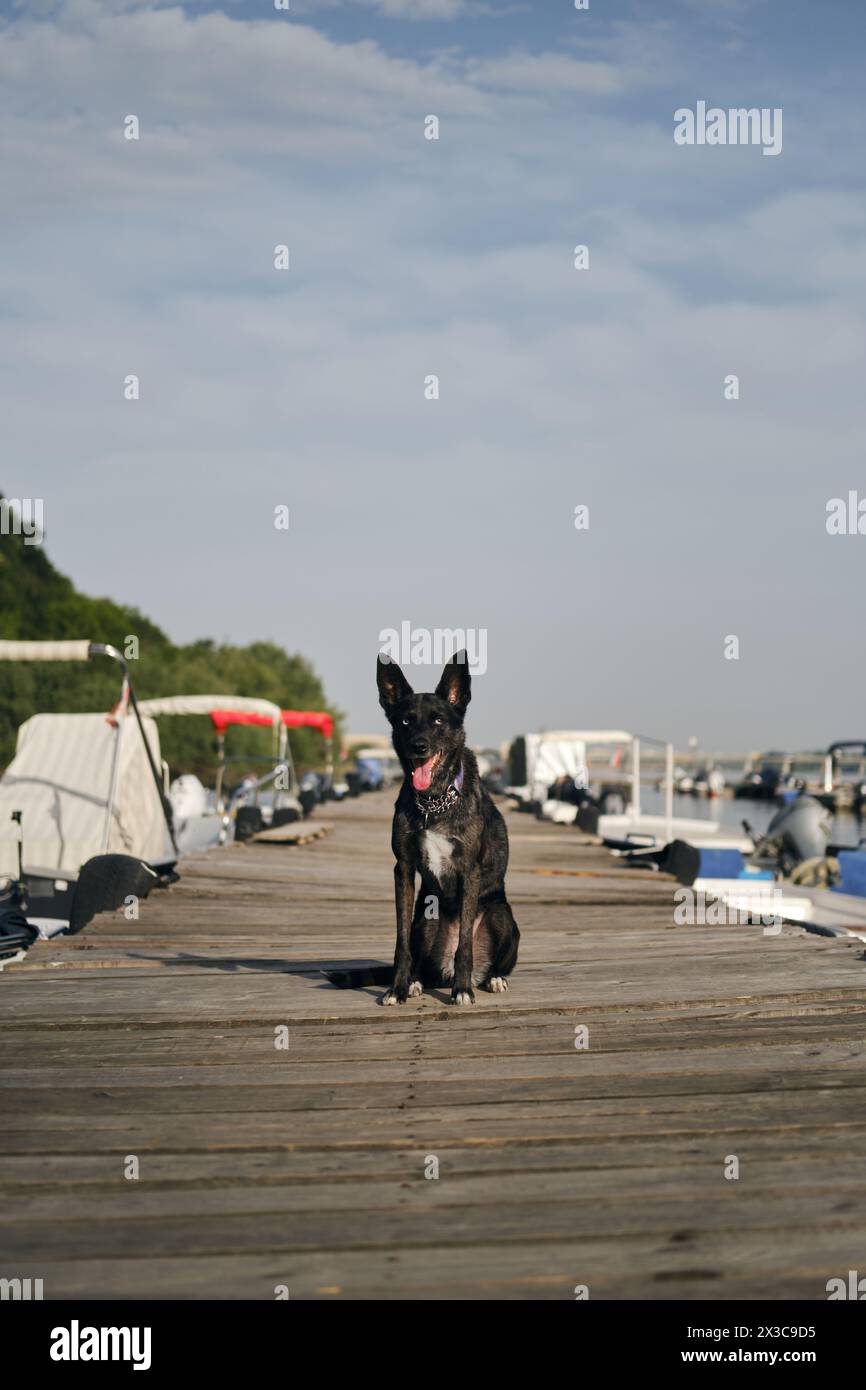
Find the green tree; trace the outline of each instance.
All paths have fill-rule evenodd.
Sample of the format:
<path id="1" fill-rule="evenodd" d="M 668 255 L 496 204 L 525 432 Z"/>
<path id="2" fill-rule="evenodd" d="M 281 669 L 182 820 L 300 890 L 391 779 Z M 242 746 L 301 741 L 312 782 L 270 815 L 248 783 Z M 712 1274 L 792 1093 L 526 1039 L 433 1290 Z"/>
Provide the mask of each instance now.
<path id="1" fill-rule="evenodd" d="M 139 659 L 129 665 L 139 699 L 168 695 L 224 693 L 270 699 L 282 707 L 336 711 L 328 705 L 322 683 L 306 659 L 266 640 L 238 646 L 202 639 L 180 647 L 136 608 L 81 594 L 52 564 L 42 546 L 26 545 L 23 536 L 0 535 L 0 638 L 24 640 L 81 639 L 112 644 L 122 651 L 128 635 L 139 638 Z M 118 669 L 106 659 L 86 663 L 0 663 L 0 765 L 5 766 L 13 757 L 18 726 L 35 712 L 86 712 L 112 709 L 119 692 Z M 192 771 L 212 784 L 215 760 L 215 739 L 209 717 L 160 720 L 160 747 L 173 772 Z M 250 757 L 270 755 L 273 740 L 269 730 L 239 727 L 228 730 L 225 747 L 229 756 Z M 323 765 L 324 743 L 318 731 L 301 729 L 290 732 L 293 755 L 299 769 Z M 246 769 L 240 764 L 231 773 L 239 779 Z"/>

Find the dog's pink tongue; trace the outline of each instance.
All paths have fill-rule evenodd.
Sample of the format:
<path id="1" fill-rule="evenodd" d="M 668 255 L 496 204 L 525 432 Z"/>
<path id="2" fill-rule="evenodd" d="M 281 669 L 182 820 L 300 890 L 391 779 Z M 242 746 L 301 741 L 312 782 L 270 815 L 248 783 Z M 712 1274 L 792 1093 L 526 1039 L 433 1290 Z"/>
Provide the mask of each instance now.
<path id="1" fill-rule="evenodd" d="M 431 758 L 413 769 L 412 778 L 412 783 L 415 790 L 420 791 L 425 791 L 429 789 L 432 779 L 433 765 L 436 758 Z"/>

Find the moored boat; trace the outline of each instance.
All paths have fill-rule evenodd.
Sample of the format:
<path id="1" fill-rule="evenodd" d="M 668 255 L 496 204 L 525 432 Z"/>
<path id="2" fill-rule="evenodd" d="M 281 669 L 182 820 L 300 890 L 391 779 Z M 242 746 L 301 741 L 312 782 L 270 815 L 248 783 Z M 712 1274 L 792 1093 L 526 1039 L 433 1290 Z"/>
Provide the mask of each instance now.
<path id="1" fill-rule="evenodd" d="M 210 795 L 193 774 L 184 774 L 171 783 L 169 794 L 177 814 L 177 840 L 182 854 L 223 843 L 235 836 L 240 838 L 257 828 L 299 818 L 304 815 L 283 712 L 275 702 L 259 698 L 221 694 L 172 696 L 142 701 L 139 708 L 150 718 L 208 716 L 216 735 L 217 757 L 214 792 Z M 272 756 L 250 755 L 229 758 L 226 753 L 226 732 L 233 726 L 265 727 L 273 731 Z M 263 763 L 267 769 L 260 777 L 249 774 L 231 791 L 226 784 L 231 768 L 239 763 L 248 768 L 255 763 Z"/>
<path id="2" fill-rule="evenodd" d="M 155 723 L 140 711 L 124 656 L 112 646 L 84 641 L 0 641 L 0 660 L 19 662 L 86 662 L 103 656 L 117 663 L 122 677 L 117 703 L 109 713 L 35 713 L 19 727 L 15 755 L 0 782 L 0 915 L 13 929 L 10 936 L 0 921 L 0 967 L 38 938 L 80 931 L 97 912 L 122 905 L 127 897 L 142 898 L 155 886 L 173 881 L 178 854 L 170 808 L 164 794 L 158 733 Z M 29 928 L 30 941 L 22 940 L 21 916 Z M 10 942 L 19 942 L 17 951 L 10 951 Z"/>

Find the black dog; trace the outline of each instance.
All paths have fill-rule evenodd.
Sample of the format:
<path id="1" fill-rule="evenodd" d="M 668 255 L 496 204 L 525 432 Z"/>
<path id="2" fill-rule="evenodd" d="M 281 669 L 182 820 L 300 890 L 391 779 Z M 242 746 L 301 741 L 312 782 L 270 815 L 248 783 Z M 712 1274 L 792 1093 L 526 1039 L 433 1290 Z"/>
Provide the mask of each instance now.
<path id="1" fill-rule="evenodd" d="M 473 980 L 492 992 L 503 992 L 517 959 L 519 932 L 505 894 L 504 881 L 508 858 L 508 840 L 505 822 L 481 783 L 474 754 L 466 749 L 463 721 L 471 693 L 466 651 L 456 654 L 446 666 L 434 694 L 415 694 L 398 665 L 380 656 L 376 667 L 380 702 L 392 726 L 393 743 L 406 775 L 395 806 L 392 834 L 397 922 L 397 939 L 393 976 L 383 1004 L 401 1004 L 428 986 L 452 983 L 451 1003 L 474 1004 Z M 420 890 L 415 900 L 415 873 L 421 874 Z"/>

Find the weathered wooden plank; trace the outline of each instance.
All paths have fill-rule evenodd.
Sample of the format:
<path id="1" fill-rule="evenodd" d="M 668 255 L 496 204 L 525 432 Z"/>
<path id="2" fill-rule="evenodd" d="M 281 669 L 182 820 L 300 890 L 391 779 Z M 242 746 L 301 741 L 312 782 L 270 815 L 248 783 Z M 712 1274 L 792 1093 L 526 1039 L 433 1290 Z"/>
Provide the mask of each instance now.
<path id="1" fill-rule="evenodd" d="M 46 1281 L 46 1298 L 83 1296 L 92 1288 L 112 1288 L 114 1298 L 135 1298 L 145 1294 L 161 1298 L 274 1299 L 276 1286 L 288 1286 L 292 1299 L 414 1298 L 573 1299 L 576 1284 L 588 1285 L 591 1298 L 723 1299 L 754 1298 L 774 1300 L 826 1298 L 826 1280 L 858 1264 L 858 1236 L 850 1232 L 812 1230 L 806 1247 L 801 1232 L 709 1232 L 697 1237 L 659 1242 L 654 1236 L 620 1242 L 586 1239 L 537 1246 L 529 1242 L 427 1247 L 419 1260 L 417 1250 L 396 1245 L 390 1250 L 326 1250 L 259 1255 L 46 1261 L 39 1268 Z"/>
<path id="2" fill-rule="evenodd" d="M 303 1018 L 335 1022 L 358 1014 L 377 1027 L 382 989 L 335 990 L 318 974 L 321 961 L 218 962 L 196 968 L 179 956 L 176 967 L 159 971 L 159 979 L 143 985 L 143 971 L 118 979 L 109 971 L 91 973 L 99 978 L 61 980 L 54 975 L 40 979 L 37 991 L 27 979 L 6 1001 L 6 1018 L 12 1021 L 29 1023 L 64 1016 L 92 1020 L 269 1018 L 274 1024 Z M 701 958 L 685 949 L 679 956 L 617 962 L 593 961 L 544 966 L 528 961 L 506 997 L 477 992 L 476 1014 L 493 1010 L 501 1019 L 523 1012 L 547 1011 L 556 1006 L 571 1011 L 579 1022 L 603 1008 L 711 1007 L 724 998 L 737 1007 L 762 1000 L 793 1003 L 813 997 L 804 984 L 812 972 L 816 989 L 844 988 L 863 951 L 838 938 L 831 953 L 778 950 L 772 959 L 760 952 L 745 980 L 738 956 Z M 438 987 L 399 1010 L 406 1022 L 432 1012 L 451 1015 L 448 991 Z"/>
<path id="3" fill-rule="evenodd" d="M 622 1202 L 560 1197 L 550 1201 L 531 1201 L 524 1185 L 522 1200 L 490 1208 L 476 1203 L 435 1208 L 441 1184 L 425 1183 L 426 1205 L 371 1211 L 358 1205 L 334 1214 L 333 1209 L 205 1214 L 135 1219 L 8 1222 L 1 1227 L 6 1261 L 56 1259 L 74 1249 L 80 1259 L 108 1258 L 120 1251 L 135 1259 L 175 1254 L 224 1255 L 230 1253 L 290 1252 L 317 1249 L 393 1249 L 398 1245 L 420 1251 L 443 1244 L 508 1244 L 521 1241 L 550 1244 L 593 1237 L 627 1243 L 640 1236 L 663 1241 L 684 1230 L 700 1237 L 707 1232 L 747 1229 L 768 1237 L 778 1231 L 801 1231 L 805 1242 L 815 1229 L 849 1234 L 862 1230 L 866 1212 L 866 1194 L 821 1192 L 810 1195 L 760 1192 L 754 1196 L 720 1180 L 719 1198 L 696 1205 L 690 1198 L 654 1198 L 651 1192 Z"/>
<path id="4" fill-rule="evenodd" d="M 738 1184 L 725 1180 L 722 1154 L 686 1169 L 664 1166 L 612 1169 L 534 1168 L 530 1194 L 524 1170 L 500 1171 L 492 1183 L 490 1172 L 464 1174 L 458 1159 L 438 1155 L 439 1178 L 424 1178 L 427 1156 L 419 1150 L 409 1155 L 403 1172 L 387 1177 L 358 1176 L 351 1181 L 324 1181 L 173 1186 L 125 1180 L 118 1169 L 111 1185 L 103 1184 L 97 1192 L 77 1192 L 74 1199 L 75 1221 L 98 1222 L 268 1213 L 272 1214 L 395 1211 L 402 1209 L 443 1212 L 455 1206 L 487 1211 L 488 1224 L 495 1229 L 502 1206 L 563 1203 L 563 1221 L 567 1224 L 571 1204 L 590 1204 L 602 1228 L 621 1210 L 643 1205 L 656 1211 L 670 1201 L 683 1202 L 683 1177 L 689 1178 L 689 1202 L 709 1204 L 761 1198 L 766 1204 L 764 1219 L 771 1221 L 783 1202 L 799 1198 L 798 1219 L 820 1221 L 827 1214 L 862 1212 L 862 1179 L 852 1172 L 833 1175 L 818 1155 L 782 1169 L 770 1158 L 745 1159 Z M 17 1195 L 14 1208 L 0 1206 L 0 1243 L 4 1238 L 4 1228 L 29 1223 L 61 1223 L 70 1219 L 70 1193 L 43 1189 Z M 830 1208 L 819 1205 L 832 1197 Z"/>
<path id="5" fill-rule="evenodd" d="M 347 1150 L 403 1149 L 413 1143 L 438 1152 L 437 1146 L 522 1144 L 542 1146 L 554 1141 L 598 1142 L 602 1137 L 619 1145 L 642 1145 L 651 1137 L 679 1137 L 686 1146 L 695 1136 L 715 1135 L 726 1152 L 736 1152 L 752 1133 L 777 1133 L 780 1149 L 804 1134 L 839 1131 L 864 1137 L 862 1090 L 803 1091 L 777 1094 L 770 1090 L 727 1098 L 722 1106 L 714 1095 L 568 1100 L 528 1105 L 519 1102 L 433 1109 L 415 1103 L 410 1090 L 398 1111 L 344 1107 L 295 1112 L 295 1119 L 280 1111 L 245 1111 L 242 1122 L 222 1112 L 111 1115 L 108 1107 L 80 1113 L 11 1117 L 3 1133 L 4 1153 L 175 1153 L 258 1149 L 315 1151 L 332 1147 Z"/>
<path id="6" fill-rule="evenodd" d="M 673 921 L 672 884 L 659 876 L 630 873 L 574 831 L 513 815 L 509 889 L 524 935 L 512 992 L 457 1013 L 440 990 L 398 1012 L 378 1008 L 379 991 L 334 991 L 318 973 L 325 962 L 388 960 L 392 949 L 389 798 L 374 796 L 333 807 L 335 833 L 288 854 L 254 843 L 194 857 L 177 889 L 150 896 L 136 924 L 114 915 L 97 919 L 82 937 L 47 944 L 2 978 L 0 1178 L 17 1196 L 0 1214 L 1 1246 L 50 1275 L 46 1295 L 273 1297 L 273 1283 L 290 1282 L 293 1297 L 570 1297 L 577 1280 L 613 1297 L 824 1297 L 826 1279 L 858 1264 L 866 1226 L 858 1179 L 866 1152 L 866 988 L 860 943 L 821 940 L 789 928 L 772 938 L 747 925 L 679 927 Z M 141 1182 L 123 1180 L 122 1161 L 131 1152 L 142 1160 Z M 725 1182 L 721 1163 L 734 1152 L 742 1163 L 740 1182 Z M 421 1165 L 429 1152 L 440 1158 L 441 1179 L 424 1182 Z M 289 1024 L 289 1051 L 274 1050 L 274 1027 Z M 573 1049 L 577 1024 L 590 1026 L 590 1050 Z"/>
<path id="7" fill-rule="evenodd" d="M 139 1086 L 106 1082 L 98 1088 L 69 1085 L 65 1088 L 8 1086 L 0 1092 L 5 1119 L 11 1133 L 18 1117 L 85 1114 L 103 1111 L 113 1116 L 224 1113 L 235 1115 L 276 1112 L 288 1116 L 323 1110 L 394 1111 L 396 1107 L 458 1109 L 605 1100 L 687 1098 L 708 1093 L 725 1101 L 770 1090 L 793 1095 L 833 1088 L 839 1110 L 866 1108 L 866 1082 L 860 1056 L 839 1058 L 832 1066 L 776 1066 L 771 1077 L 757 1066 L 719 1071 L 708 1068 L 679 1074 L 668 1071 L 640 1072 L 624 1068 L 620 1074 L 572 1062 L 571 1056 L 557 1067 L 531 1068 L 525 1076 L 515 1076 L 516 1067 L 500 1068 L 500 1074 L 475 1078 L 428 1076 L 408 1063 L 404 1077 L 373 1080 L 366 1086 L 353 1080 L 299 1082 L 288 1065 L 279 1083 L 234 1084 L 213 1080 L 208 1084 L 181 1082 Z"/>
<path id="8" fill-rule="evenodd" d="M 130 1072 L 150 1062 L 169 1068 L 212 1063 L 217 1044 L 221 1066 L 243 1065 L 253 1060 L 264 1067 L 284 1065 L 286 1054 L 275 1052 L 273 1033 L 258 1022 L 233 1021 L 233 1027 L 173 1027 L 169 1020 L 164 1027 L 96 1026 L 26 1025 L 0 1029 L 7 1078 L 18 1064 L 28 1072 L 32 1084 L 60 1085 L 83 1063 L 91 1076 L 119 1064 Z M 834 1002 L 783 1008 L 761 1003 L 750 1008 L 676 1012 L 607 1014 L 592 1020 L 591 1055 L 721 1051 L 759 1044 L 816 1046 L 866 1035 L 866 1010 L 854 1000 L 848 1005 L 843 998 Z M 380 1028 L 357 1027 L 343 1021 L 320 1027 L 301 1025 L 299 1041 L 305 1063 L 334 1062 L 343 1067 L 373 1058 L 397 1063 L 422 1051 L 424 1058 L 527 1057 L 561 1051 L 565 1030 L 571 1047 L 572 1031 L 561 1014 L 513 1018 L 508 1030 L 500 1028 L 494 1016 L 466 1026 L 426 1017 L 421 1031 L 384 1020 Z M 290 1040 L 289 1053 L 297 1061 L 297 1050 Z M 60 1072 L 51 1069 L 62 1062 Z"/>
<path id="9" fill-rule="evenodd" d="M 257 1149 L 253 1141 L 248 1148 L 173 1152 L 149 1151 L 141 1183 L 173 1190 L 332 1182 L 345 1184 L 414 1176 L 425 1148 L 400 1146 L 280 1148 L 269 1144 Z M 573 1140 L 549 1139 L 541 1144 L 508 1138 L 482 1144 L 450 1141 L 435 1150 L 443 1166 L 467 1176 L 482 1172 L 488 1180 L 502 1174 L 565 1171 L 576 1175 L 597 1170 L 613 1174 L 663 1166 L 671 1174 L 690 1169 L 717 1172 L 720 1149 L 719 1134 L 694 1132 L 685 1142 L 681 1134 L 585 1137 Z M 825 1180 L 828 1170 L 836 1164 L 844 1182 L 862 1153 L 866 1120 L 859 1124 L 829 1128 L 823 1126 L 787 1128 L 781 1144 L 779 1128 L 729 1130 L 724 1139 L 740 1146 L 750 1180 L 769 1171 L 787 1183 L 789 1175 L 815 1171 Z M 114 1190 L 122 1180 L 123 1165 L 114 1151 L 85 1153 L 43 1153 L 35 1165 L 30 1155 L 0 1155 L 0 1181 L 7 1192 L 40 1194 Z"/>
<path id="10" fill-rule="evenodd" d="M 836 1076 L 853 1070 L 862 1085 L 866 1043 L 847 1039 L 836 1042 L 798 1041 L 787 1044 L 717 1047 L 708 1039 L 700 1050 L 647 1048 L 635 1056 L 622 1050 L 613 1055 L 601 1048 L 575 1052 L 572 1027 L 561 1024 L 555 1033 L 545 1035 L 545 1051 L 462 1053 L 458 1047 L 447 1055 L 429 1059 L 421 1045 L 407 1051 L 405 1056 L 372 1061 L 355 1058 L 348 1076 L 344 1058 L 308 1057 L 308 1036 L 301 1036 L 287 1052 L 274 1050 L 272 1038 L 253 1063 L 214 1064 L 212 1051 L 193 1064 L 148 1066 L 135 1059 L 99 1068 L 99 1083 L 114 1095 L 129 1089 L 222 1090 L 240 1086 L 259 1096 L 264 1085 L 283 1088 L 330 1087 L 337 1096 L 356 1085 L 377 1086 L 380 1105 L 388 1103 L 388 1085 L 407 1081 L 446 1084 L 455 1103 L 462 1103 L 458 1087 L 470 1077 L 501 1083 L 501 1099 L 507 1099 L 510 1082 L 627 1077 L 645 1086 L 646 1078 L 669 1080 L 678 1075 L 715 1086 L 722 1066 L 726 1074 L 757 1073 L 761 1079 L 770 1065 L 777 1074 L 792 1072 L 814 1084 L 834 1084 Z M 9 1115 L 28 1108 L 36 1089 L 51 1095 L 54 1107 L 93 1086 L 94 1071 L 87 1066 L 65 1064 L 59 1079 L 46 1074 L 33 1080 L 31 1065 L 5 1067 L 0 1077 L 0 1103 Z"/>

